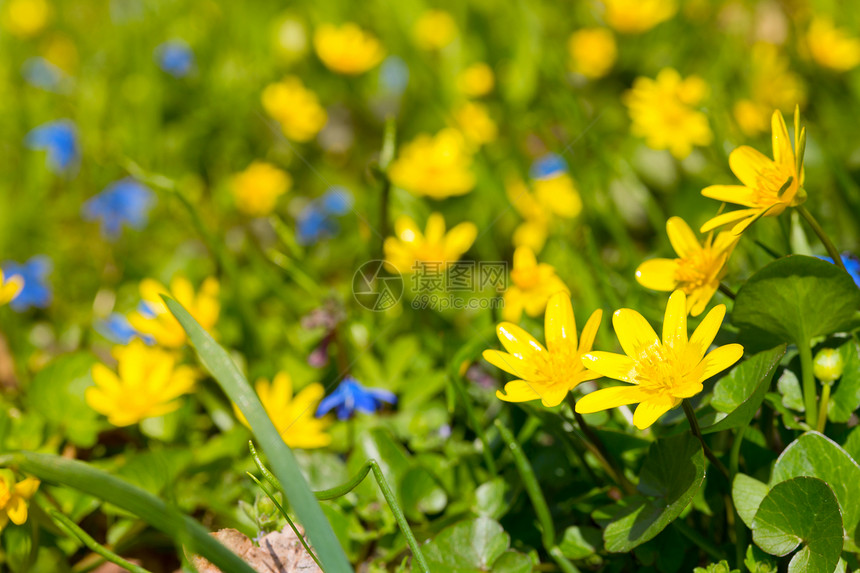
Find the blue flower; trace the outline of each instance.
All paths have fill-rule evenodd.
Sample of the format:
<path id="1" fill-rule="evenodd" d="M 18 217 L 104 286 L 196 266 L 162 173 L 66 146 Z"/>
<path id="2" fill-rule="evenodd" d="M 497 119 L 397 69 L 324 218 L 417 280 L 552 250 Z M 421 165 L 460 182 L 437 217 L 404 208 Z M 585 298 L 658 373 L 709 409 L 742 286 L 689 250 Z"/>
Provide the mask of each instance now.
<path id="1" fill-rule="evenodd" d="M 857 286 L 860 287 L 860 259 L 850 254 L 844 254 L 840 256 L 847 271 L 854 281 Z M 832 264 L 834 263 L 833 258 L 821 256 L 817 258 L 827 261 Z"/>
<path id="2" fill-rule="evenodd" d="M 315 243 L 324 238 L 336 234 L 339 229 L 337 218 L 348 213 L 352 206 L 353 202 L 352 196 L 346 188 L 338 186 L 334 186 L 321 197 L 308 204 L 296 218 L 296 241 L 302 245 L 309 245 Z"/>
<path id="3" fill-rule="evenodd" d="M 44 150 L 48 152 L 48 164 L 53 171 L 58 173 L 66 171 L 78 163 L 80 156 L 77 129 L 72 121 L 65 119 L 47 123 L 30 131 L 26 137 L 25 144 L 29 149 Z"/>
<path id="4" fill-rule="evenodd" d="M 22 312 L 32 307 L 44 308 L 50 305 L 52 298 L 52 293 L 47 282 L 47 277 L 52 269 L 52 263 L 49 257 L 42 255 L 30 257 L 26 263 L 20 264 L 11 261 L 3 264 L 3 272 L 6 277 L 17 275 L 23 278 L 24 286 L 17 296 L 10 303 L 10 307 L 17 312 Z"/>
<path id="5" fill-rule="evenodd" d="M 152 345 L 156 342 L 153 337 L 148 335 L 142 334 L 132 327 L 128 320 L 124 315 L 117 313 L 113 313 L 106 319 L 98 321 L 95 325 L 96 330 L 103 336 L 116 344 L 127 345 L 136 337 L 140 338 L 148 345 Z"/>
<path id="6" fill-rule="evenodd" d="M 389 56 L 383 62 L 379 70 L 379 82 L 384 91 L 398 95 L 402 94 L 408 85 L 409 79 L 409 68 L 403 59 L 397 56 Z"/>
<path id="7" fill-rule="evenodd" d="M 61 69 L 42 57 L 31 57 L 26 60 L 22 67 L 22 74 L 25 80 L 32 86 L 52 92 L 58 93 L 62 92 L 63 83 L 67 80 L 67 76 Z"/>
<path id="8" fill-rule="evenodd" d="M 100 193 L 87 200 L 82 207 L 82 217 L 87 221 L 100 220 L 102 234 L 111 239 L 116 239 L 121 233 L 123 224 L 135 229 L 140 229 L 147 223 L 149 211 L 153 206 L 155 199 L 155 194 L 147 187 L 130 177 L 115 182 L 109 185 Z"/>
<path id="9" fill-rule="evenodd" d="M 339 420 L 346 420 L 352 417 L 356 411 L 371 414 L 382 408 L 383 403 L 394 404 L 397 400 L 394 394 L 386 390 L 375 388 L 364 388 L 354 377 L 348 376 L 341 383 L 335 391 L 321 401 L 316 412 L 316 417 L 321 417 L 335 409 Z"/>
<path id="10" fill-rule="evenodd" d="M 548 179 L 559 175 L 567 171 L 567 164 L 561 156 L 556 154 L 550 153 L 534 161 L 531 167 L 530 175 L 534 179 Z"/>
<path id="11" fill-rule="evenodd" d="M 189 46 L 183 41 L 175 40 L 161 44 L 156 50 L 156 59 L 161 69 L 177 78 L 185 77 L 191 72 L 194 66 L 194 55 Z"/>

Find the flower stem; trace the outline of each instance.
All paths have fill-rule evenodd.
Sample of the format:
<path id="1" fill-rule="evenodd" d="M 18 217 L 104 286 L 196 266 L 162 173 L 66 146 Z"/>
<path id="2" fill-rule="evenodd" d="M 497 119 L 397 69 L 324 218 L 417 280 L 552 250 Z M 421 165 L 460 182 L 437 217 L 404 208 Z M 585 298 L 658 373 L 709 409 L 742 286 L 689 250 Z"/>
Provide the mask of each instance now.
<path id="1" fill-rule="evenodd" d="M 839 266 L 842 270 L 846 270 L 845 266 L 842 260 L 838 250 L 827 235 L 822 227 L 808 210 L 802 204 L 795 207 L 799 214 L 803 217 L 821 241 L 827 251 L 829 256 L 833 259 L 834 263 Z"/>
<path id="2" fill-rule="evenodd" d="M 817 405 L 816 387 L 813 372 L 813 359 L 811 349 L 808 341 L 803 341 L 797 344 L 801 366 L 802 376 L 802 385 L 807 424 L 812 427 L 817 427 L 817 416 L 818 412 Z"/>
<path id="3" fill-rule="evenodd" d="M 818 414 L 817 431 L 822 432 L 823 433 L 826 425 L 829 402 L 831 390 L 831 384 L 823 384 L 821 399 Z"/>
<path id="4" fill-rule="evenodd" d="M 573 413 L 576 422 L 587 439 L 582 441 L 585 446 L 597 459 L 601 463 L 612 478 L 628 495 L 632 495 L 636 493 L 636 489 L 630 481 L 625 476 L 623 470 L 609 452 L 600 438 L 587 423 L 582 415 L 575 410 L 575 402 L 570 394 L 567 395 L 567 401 Z"/>
<path id="5" fill-rule="evenodd" d="M 77 538 L 88 548 L 106 560 L 127 570 L 133 573 L 149 573 L 149 571 L 137 565 L 126 560 L 112 552 L 98 543 L 81 528 L 65 515 L 53 509 L 48 512 L 53 519 L 63 530 Z"/>
<path id="6" fill-rule="evenodd" d="M 721 293 L 733 300 L 736 298 L 736 293 L 729 287 L 723 283 L 720 283 L 718 287 Z"/>
<path id="7" fill-rule="evenodd" d="M 719 460 L 707 444 L 704 439 L 698 424 L 697 419 L 693 410 L 687 399 L 682 400 L 683 409 L 690 425 L 691 430 L 693 434 L 700 442 L 703 448 L 705 455 L 712 464 L 725 476 L 727 480 L 731 481 L 730 473 L 723 463 Z"/>
<path id="8" fill-rule="evenodd" d="M 543 545 L 552 558 L 556 561 L 560 569 L 566 573 L 579 573 L 578 569 L 565 557 L 555 542 L 555 530 L 550 511 L 532 468 L 521 447 L 510 431 L 500 420 L 496 420 L 495 424 L 503 440 L 510 450 L 524 487 L 531 501 L 540 525 Z"/>

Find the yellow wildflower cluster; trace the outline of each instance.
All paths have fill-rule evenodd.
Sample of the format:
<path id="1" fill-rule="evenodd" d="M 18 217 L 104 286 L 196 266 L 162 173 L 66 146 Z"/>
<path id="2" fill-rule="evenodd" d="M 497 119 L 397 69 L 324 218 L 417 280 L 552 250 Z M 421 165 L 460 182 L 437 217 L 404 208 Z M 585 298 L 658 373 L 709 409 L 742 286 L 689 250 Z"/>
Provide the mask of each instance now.
<path id="1" fill-rule="evenodd" d="M 632 34 L 642 33 L 651 29 L 658 24 L 671 18 L 677 12 L 677 4 L 675 0 L 602 0 L 605 10 L 605 20 L 612 28 L 621 33 Z"/>
<path id="2" fill-rule="evenodd" d="M 318 27 L 314 35 L 313 42 L 317 55 L 324 65 L 332 71 L 346 75 L 357 75 L 365 72 L 379 64 L 385 55 L 384 49 L 378 40 L 372 35 L 366 32 L 354 23 L 347 23 L 340 26 L 336 26 L 332 24 L 324 24 Z"/>
<path id="3" fill-rule="evenodd" d="M 443 49 L 452 43 L 457 38 L 457 26 L 455 21 L 449 13 L 441 10 L 426 10 L 417 20 L 413 30 L 415 43 L 421 49 L 427 51 L 435 51 Z"/>
<path id="4" fill-rule="evenodd" d="M 421 264 L 434 263 L 439 271 L 444 270 L 451 264 L 456 262 L 471 247 L 477 236 L 477 226 L 470 222 L 462 222 L 446 232 L 446 222 L 440 213 L 432 213 L 428 220 L 423 234 L 413 219 L 405 215 L 399 217 L 395 223 L 395 237 L 387 237 L 384 242 L 385 266 L 389 271 L 404 274 L 412 274 Z"/>
<path id="5" fill-rule="evenodd" d="M 614 35 L 607 28 L 592 28 L 575 31 L 568 40 L 568 48 L 571 70 L 590 79 L 597 79 L 607 75 L 612 68 L 617 58 L 617 48 Z"/>
<path id="6" fill-rule="evenodd" d="M 513 322 L 518 322 L 524 310 L 530 317 L 539 316 L 544 310 L 550 297 L 559 292 L 568 293 L 568 289 L 556 274 L 554 267 L 546 263 L 538 263 L 534 253 L 527 245 L 516 248 L 513 258 L 513 268 L 510 274 L 512 284 L 504 293 L 504 300 L 503 319 Z"/>
<path id="7" fill-rule="evenodd" d="M 625 94 L 624 101 L 628 108 L 632 123 L 631 130 L 634 135 L 645 138 L 646 144 L 653 149 L 668 149 L 677 159 L 683 159 L 690 154 L 694 146 L 705 146 L 711 143 L 713 136 L 705 114 L 693 108 L 705 99 L 708 91 L 707 83 L 696 75 L 683 79 L 675 69 L 667 68 L 660 71 L 655 79 L 640 77 L 636 79 L 632 89 Z"/>
<path id="8" fill-rule="evenodd" d="M 460 132 L 452 128 L 445 128 L 434 136 L 422 135 L 402 147 L 398 157 L 389 168 L 389 176 L 395 185 L 416 195 L 439 199 L 466 194 L 475 186 L 475 177 L 471 170 L 472 156 L 468 150 L 465 138 Z"/>
<path id="9" fill-rule="evenodd" d="M 821 66 L 839 72 L 844 72 L 857 67 L 860 62 L 860 38 L 851 35 L 846 29 L 835 26 L 831 19 L 823 17 L 817 17 L 812 20 L 806 35 L 806 39 L 810 53 L 814 61 Z"/>
<path id="10" fill-rule="evenodd" d="M 487 63 L 480 62 L 471 65 L 466 68 L 458 75 L 456 80 L 459 91 L 469 98 L 478 98 L 487 95 L 493 90 L 495 83 L 495 76 L 491 67 Z"/>
<path id="11" fill-rule="evenodd" d="M 10 521 L 16 525 L 22 525 L 28 519 L 28 502 L 35 494 L 40 484 L 39 480 L 32 478 L 26 478 L 16 483 L 15 474 L 9 469 L 0 469 L 0 533 Z"/>
<path id="12" fill-rule="evenodd" d="M 487 108 L 485 105 L 477 102 L 466 102 L 454 111 L 453 118 L 455 127 L 459 129 L 469 144 L 476 147 L 493 142 L 496 138 L 498 133 L 498 129 L 496 124 L 491 117 Z"/>
<path id="13" fill-rule="evenodd" d="M 288 139 L 299 142 L 305 142 L 311 139 L 324 127 L 328 120 L 327 112 L 320 104 L 315 94 L 306 88 L 296 76 L 289 76 L 282 81 L 268 85 L 264 90 L 262 96 L 262 106 L 268 114 L 280 123 L 283 132 Z"/>
<path id="14" fill-rule="evenodd" d="M 269 215 L 274 209 L 278 198 L 288 191 L 292 183 L 290 176 L 282 170 L 269 163 L 255 160 L 246 170 L 234 176 L 231 182 L 231 189 L 239 210 L 249 215 L 259 217 Z"/>

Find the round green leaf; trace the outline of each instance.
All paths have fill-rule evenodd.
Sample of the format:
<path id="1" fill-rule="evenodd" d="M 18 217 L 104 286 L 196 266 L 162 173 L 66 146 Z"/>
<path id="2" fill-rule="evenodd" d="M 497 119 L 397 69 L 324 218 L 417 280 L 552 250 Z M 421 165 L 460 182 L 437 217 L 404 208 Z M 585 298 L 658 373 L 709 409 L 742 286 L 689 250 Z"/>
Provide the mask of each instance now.
<path id="1" fill-rule="evenodd" d="M 842 377 L 838 381 L 833 394 L 829 403 L 828 416 L 831 421 L 839 423 L 846 423 L 856 409 L 860 408 L 860 346 L 855 340 L 850 340 L 838 348 L 844 362 Z"/>
<path id="2" fill-rule="evenodd" d="M 640 473 L 640 480 L 637 488 L 641 494 L 626 498 L 609 509 L 608 522 L 604 531 L 605 548 L 612 552 L 627 552 L 653 538 L 678 517 L 692 499 L 704 480 L 705 472 L 704 455 L 700 444 L 689 432 L 656 441 L 650 448 Z"/>
<path id="3" fill-rule="evenodd" d="M 812 476 L 825 481 L 833 491 L 841 508 L 848 539 L 857 544 L 860 537 L 858 526 L 860 519 L 860 466 L 837 444 L 825 436 L 817 432 L 807 432 L 790 444 L 782 453 L 775 464 L 771 477 L 771 485 L 800 476 Z"/>
<path id="4" fill-rule="evenodd" d="M 860 307 L 860 292 L 850 275 L 837 266 L 813 257 L 791 255 L 774 261 L 752 276 L 738 292 L 732 312 L 732 322 L 748 334 L 759 334 L 763 332 L 774 336 L 783 342 L 805 343 L 813 337 L 838 332 L 850 324 L 854 315 Z"/>
<path id="5" fill-rule="evenodd" d="M 711 404 L 717 412 L 714 423 L 702 428 L 702 433 L 708 433 L 747 426 L 754 417 L 770 387 L 773 375 L 786 351 L 786 345 L 781 345 L 773 349 L 756 354 L 733 369 L 715 384 Z"/>
<path id="6" fill-rule="evenodd" d="M 762 501 L 769 491 L 768 485 L 747 475 L 738 473 L 735 477 L 732 483 L 732 497 L 737 511 L 742 520 L 748 527 L 752 528 L 752 523 L 756 513 Z"/>
<path id="7" fill-rule="evenodd" d="M 798 477 L 776 484 L 763 500 L 753 521 L 753 540 L 763 550 L 773 555 L 786 556 L 802 544 L 802 549 L 790 560 L 788 573 L 831 573 L 837 568 L 842 550 L 842 521 L 836 496 L 824 481 L 810 477 Z"/>
<path id="8" fill-rule="evenodd" d="M 475 573 L 495 570 L 494 563 L 509 551 L 510 538 L 499 523 L 487 517 L 480 517 L 475 519 L 461 521 L 441 531 L 433 540 L 422 547 L 422 551 L 429 564 L 431 573 Z M 518 571 L 518 560 L 513 557 L 507 557 L 499 564 L 504 566 L 503 571 Z"/>
<path id="9" fill-rule="evenodd" d="M 402 508 L 409 519 L 420 521 L 424 519 L 424 514 L 433 514 L 441 512 L 447 504 L 447 495 L 427 470 L 421 467 L 412 467 L 404 476 L 400 487 L 401 493 Z"/>

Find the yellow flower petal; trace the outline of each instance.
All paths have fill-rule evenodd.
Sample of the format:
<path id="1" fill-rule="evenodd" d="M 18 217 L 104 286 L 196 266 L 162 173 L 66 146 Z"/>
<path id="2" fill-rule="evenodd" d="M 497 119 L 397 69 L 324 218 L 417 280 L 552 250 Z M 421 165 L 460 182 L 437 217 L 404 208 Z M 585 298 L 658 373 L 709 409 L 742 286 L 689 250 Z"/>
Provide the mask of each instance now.
<path id="1" fill-rule="evenodd" d="M 638 405 L 634 413 L 633 422 L 638 429 L 643 430 L 649 427 L 668 411 L 675 406 L 675 400 L 670 396 L 659 395 L 642 402 Z"/>
<path id="2" fill-rule="evenodd" d="M 554 407 L 559 405 L 565 398 L 570 391 L 570 387 L 557 384 L 546 386 L 540 389 L 538 392 L 541 396 L 542 405 L 546 407 Z"/>
<path id="3" fill-rule="evenodd" d="M 726 311 L 726 305 L 716 305 L 705 317 L 698 326 L 690 338 L 688 345 L 696 350 L 696 356 L 700 361 L 704 356 L 708 349 L 715 339 L 724 318 Z"/>
<path id="4" fill-rule="evenodd" d="M 674 250 L 680 258 L 688 258 L 701 250 L 701 246 L 697 237 L 687 223 L 681 217 L 671 217 L 667 222 L 666 226 L 668 236 Z"/>
<path id="5" fill-rule="evenodd" d="M 614 379 L 632 383 L 636 383 L 636 362 L 629 356 L 607 352 L 599 351 L 595 351 L 583 355 L 581 358 L 583 364 L 588 370 L 593 371 L 603 376 Z"/>
<path id="6" fill-rule="evenodd" d="M 578 400 L 575 406 L 576 413 L 584 414 L 592 413 L 639 402 L 647 397 L 647 393 L 637 386 L 616 386 L 618 387 L 605 388 L 589 393 Z"/>
<path id="7" fill-rule="evenodd" d="M 444 218 L 440 213 L 434 212 L 429 217 L 426 224 L 425 235 L 424 234 L 426 240 L 431 243 L 441 243 L 445 235 L 446 227 Z"/>
<path id="8" fill-rule="evenodd" d="M 523 246 L 517 248 L 514 253 L 513 260 L 514 269 L 528 269 L 537 266 L 537 261 L 534 252 L 529 247 Z"/>
<path id="9" fill-rule="evenodd" d="M 395 222 L 395 232 L 400 241 L 407 243 L 415 243 L 423 239 L 423 234 L 418 227 L 414 220 L 405 215 L 398 218 Z"/>
<path id="10" fill-rule="evenodd" d="M 40 482 L 37 478 L 28 477 L 16 484 L 14 488 L 15 493 L 25 499 L 30 499 L 35 494 L 39 487 Z"/>
<path id="11" fill-rule="evenodd" d="M 742 219 L 751 219 L 761 212 L 761 209 L 755 208 L 750 209 L 744 209 L 727 212 L 716 216 L 707 222 L 701 227 L 700 232 L 705 233 L 727 224 L 736 222 Z"/>
<path id="12" fill-rule="evenodd" d="M 504 393 L 501 391 L 496 391 L 496 397 L 504 401 L 513 402 L 525 402 L 540 399 L 541 397 L 531 384 L 523 380 L 515 380 L 505 384 Z"/>
<path id="13" fill-rule="evenodd" d="M 530 366 L 528 362 L 522 358 L 503 352 L 496 350 L 485 350 L 482 354 L 483 358 L 491 364 L 519 378 L 525 378 L 530 379 L 534 377 L 535 372 L 534 368 Z"/>
<path id="14" fill-rule="evenodd" d="M 729 344 L 718 348 L 706 355 L 702 362 L 704 369 L 699 381 L 703 381 L 728 368 L 737 362 L 743 355 L 743 347 L 739 344 Z"/>
<path id="15" fill-rule="evenodd" d="M 591 315 L 583 329 L 580 337 L 579 350 L 580 353 L 586 353 L 591 351 L 598 330 L 602 320 L 603 311 L 601 309 L 597 309 Z"/>
<path id="16" fill-rule="evenodd" d="M 693 316 L 699 316 L 704 310 L 718 289 L 719 281 L 717 281 L 712 284 L 703 286 L 696 290 L 693 294 L 688 297 L 687 302 L 688 312 Z"/>
<path id="17" fill-rule="evenodd" d="M 511 323 L 500 323 L 497 328 L 497 334 L 502 344 L 510 354 L 528 359 L 539 359 L 546 354 L 546 349 L 530 334 L 518 326 Z"/>
<path id="18" fill-rule="evenodd" d="M 687 314 L 686 297 L 683 291 L 677 290 L 672 293 L 669 299 L 665 312 L 662 333 L 662 340 L 664 346 L 679 350 L 683 349 L 687 342 Z"/>
<path id="19" fill-rule="evenodd" d="M 663 291 L 672 291 L 678 286 L 675 277 L 678 267 L 678 263 L 676 259 L 671 259 L 659 258 L 646 261 L 639 265 L 636 271 L 635 276 L 637 280 L 643 287 L 654 290 Z"/>
<path id="20" fill-rule="evenodd" d="M 17 525 L 21 525 L 27 521 L 28 511 L 27 505 L 23 498 L 17 496 L 13 496 L 6 506 L 5 511 L 11 521 Z"/>
<path id="21" fill-rule="evenodd" d="M 779 110 L 775 110 L 771 118 L 772 130 L 772 148 L 775 163 L 779 165 L 788 165 L 792 167 L 792 171 L 796 170 L 794 153 L 791 141 L 789 137 L 787 127 L 783 115 Z M 796 138 L 800 134 L 795 134 Z"/>
<path id="22" fill-rule="evenodd" d="M 757 207 L 756 192 L 749 187 L 737 185 L 713 185 L 702 189 L 701 194 L 706 197 L 728 203 L 736 204 L 748 207 Z"/>
<path id="23" fill-rule="evenodd" d="M 570 298 L 566 293 L 561 292 L 553 295 L 547 304 L 545 319 L 545 329 L 546 347 L 551 353 L 558 352 L 563 352 L 565 348 L 573 350 L 577 349 L 577 338 L 575 317 Z"/>
<path id="24" fill-rule="evenodd" d="M 654 330 L 644 317 L 636 311 L 631 309 L 619 309 L 613 315 L 613 326 L 620 343 L 625 353 L 630 357 L 637 358 L 649 349 L 658 346 L 660 343 Z"/>
<path id="25" fill-rule="evenodd" d="M 729 160 L 730 167 L 732 171 L 745 186 L 755 189 L 759 187 L 759 179 L 762 173 L 768 170 L 775 170 L 775 162 L 757 150 L 748 146 L 740 146 L 731 152 Z"/>
<path id="26" fill-rule="evenodd" d="M 443 240 L 445 257 L 448 261 L 456 261 L 471 247 L 477 237 L 478 231 L 477 226 L 470 222 L 464 222 L 457 225 L 450 230 Z"/>

